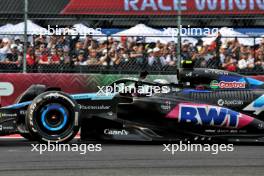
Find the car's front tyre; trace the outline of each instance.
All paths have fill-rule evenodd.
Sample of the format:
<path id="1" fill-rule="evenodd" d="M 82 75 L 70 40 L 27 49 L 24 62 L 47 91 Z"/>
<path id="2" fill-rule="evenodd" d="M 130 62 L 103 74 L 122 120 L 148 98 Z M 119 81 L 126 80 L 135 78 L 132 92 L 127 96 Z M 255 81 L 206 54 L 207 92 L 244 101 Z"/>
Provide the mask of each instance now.
<path id="1" fill-rule="evenodd" d="M 78 133 L 79 129 L 79 106 L 70 96 L 65 93 L 56 91 L 51 91 L 49 92 L 45 92 L 36 97 L 28 108 L 26 119 L 26 125 L 31 135 L 41 142 L 57 142 L 61 143 L 70 141 Z"/>

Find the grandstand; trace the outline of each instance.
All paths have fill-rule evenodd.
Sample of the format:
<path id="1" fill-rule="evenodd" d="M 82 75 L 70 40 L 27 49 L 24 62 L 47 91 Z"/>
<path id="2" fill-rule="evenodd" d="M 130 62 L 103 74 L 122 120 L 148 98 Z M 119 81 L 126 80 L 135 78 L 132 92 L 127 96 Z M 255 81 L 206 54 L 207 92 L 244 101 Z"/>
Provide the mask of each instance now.
<path id="1" fill-rule="evenodd" d="M 24 58 L 26 59 L 26 72 L 45 72 L 96 73 L 133 73 L 145 70 L 155 73 L 174 73 L 179 59 L 183 60 L 190 59 L 195 63 L 195 67 L 215 68 L 247 74 L 264 74 L 264 28 L 262 28 L 264 24 L 264 5 L 259 1 L 254 0 L 241 4 L 236 1 L 220 1 L 223 3 L 212 4 L 207 1 L 179 1 L 176 5 L 174 0 L 152 1 L 138 1 L 118 0 L 112 1 L 96 0 L 28 0 L 28 29 L 31 24 L 45 29 L 58 27 L 73 29 L 73 25 L 80 24 L 91 29 L 101 29 L 99 34 L 80 35 L 78 32 L 73 35 L 68 32 L 53 35 L 45 33 L 40 35 L 33 32 L 27 32 L 27 42 L 24 41 L 23 31 L 24 11 L 24 2 L 13 0 L 0 0 L 0 26 L 12 25 L 7 28 L 0 28 L 0 72 L 22 72 Z M 178 35 L 171 35 L 170 39 L 163 33 L 165 29 L 171 28 L 176 29 L 178 24 L 178 19 L 184 28 L 194 27 L 208 29 L 218 28 L 221 32 L 205 35 L 189 35 L 181 36 L 180 53 L 181 58 L 177 57 Z M 121 31 L 137 26 L 144 23 L 149 30 L 153 31 L 153 35 L 145 35 L 143 30 L 138 30 L 141 34 L 128 35 L 124 33 L 120 35 Z M 225 32 L 223 27 L 233 27 L 236 33 Z M 22 27 L 22 32 L 13 29 L 18 29 L 17 23 Z M 27 47 L 25 57 L 24 56 L 24 47 Z M 181 18 L 177 17 L 181 9 Z"/>

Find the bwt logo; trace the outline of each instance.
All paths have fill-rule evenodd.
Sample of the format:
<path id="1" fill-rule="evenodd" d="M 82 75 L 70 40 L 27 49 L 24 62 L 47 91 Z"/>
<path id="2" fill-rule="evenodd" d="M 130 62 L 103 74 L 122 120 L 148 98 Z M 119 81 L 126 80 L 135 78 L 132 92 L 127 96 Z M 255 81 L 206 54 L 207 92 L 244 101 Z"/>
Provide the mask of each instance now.
<path id="1" fill-rule="evenodd" d="M 184 122 L 202 125 L 218 126 L 222 126 L 231 127 L 237 128 L 239 123 L 240 113 L 230 110 L 231 109 L 217 107 L 204 105 L 199 106 L 181 105 L 180 106 L 179 122 Z"/>

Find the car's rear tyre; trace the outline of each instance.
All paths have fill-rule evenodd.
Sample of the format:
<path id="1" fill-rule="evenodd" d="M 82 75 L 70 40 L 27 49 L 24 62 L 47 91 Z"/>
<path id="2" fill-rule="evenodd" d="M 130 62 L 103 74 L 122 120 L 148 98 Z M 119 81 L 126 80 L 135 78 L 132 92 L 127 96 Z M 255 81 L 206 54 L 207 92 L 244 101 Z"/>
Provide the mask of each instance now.
<path id="1" fill-rule="evenodd" d="M 79 131 L 79 106 L 71 97 L 66 94 L 62 92 L 54 91 L 45 92 L 36 97 L 28 108 L 26 119 L 26 125 L 31 135 L 35 137 L 38 141 L 43 142 L 57 142 L 62 143 L 70 141 Z"/>
<path id="2" fill-rule="evenodd" d="M 30 141 L 36 141 L 36 137 L 32 136 L 32 134 L 28 133 L 20 133 L 21 136 L 26 139 Z"/>

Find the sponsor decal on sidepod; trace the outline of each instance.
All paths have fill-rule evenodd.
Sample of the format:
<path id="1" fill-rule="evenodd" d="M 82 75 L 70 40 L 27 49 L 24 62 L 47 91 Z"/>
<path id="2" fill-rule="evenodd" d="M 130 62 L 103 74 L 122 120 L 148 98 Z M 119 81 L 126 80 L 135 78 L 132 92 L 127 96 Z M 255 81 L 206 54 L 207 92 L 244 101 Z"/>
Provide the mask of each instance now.
<path id="1" fill-rule="evenodd" d="M 161 105 L 161 109 L 163 110 L 167 110 L 167 111 L 171 109 L 171 102 L 169 101 L 165 101 L 164 104 Z"/>
<path id="2" fill-rule="evenodd" d="M 241 113 L 226 108 L 202 104 L 180 103 L 182 104 L 179 104 L 171 111 L 166 115 L 166 118 L 170 118 L 177 119 L 179 123 L 190 123 L 199 125 L 218 126 L 226 127 L 231 128 L 241 128 L 248 125 L 248 124 L 252 122 L 254 118 L 251 117 Z"/>
<path id="3" fill-rule="evenodd" d="M 219 89 L 217 88 L 224 89 L 235 89 L 233 88 L 239 89 L 246 88 L 246 82 L 239 82 L 235 81 L 229 82 L 224 81 L 218 82 L 217 80 L 213 80 L 212 82 L 211 80 L 210 87 L 213 89 Z"/>
<path id="4" fill-rule="evenodd" d="M 229 100 L 219 99 L 217 102 L 218 105 L 221 106 L 228 105 L 226 106 L 231 105 L 242 105 L 245 103 L 241 100 Z"/>
<path id="5" fill-rule="evenodd" d="M 125 136 L 129 134 L 129 132 L 123 129 L 124 130 L 110 129 L 105 129 L 104 132 L 104 134 L 108 135 L 112 135 Z"/>

